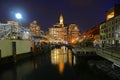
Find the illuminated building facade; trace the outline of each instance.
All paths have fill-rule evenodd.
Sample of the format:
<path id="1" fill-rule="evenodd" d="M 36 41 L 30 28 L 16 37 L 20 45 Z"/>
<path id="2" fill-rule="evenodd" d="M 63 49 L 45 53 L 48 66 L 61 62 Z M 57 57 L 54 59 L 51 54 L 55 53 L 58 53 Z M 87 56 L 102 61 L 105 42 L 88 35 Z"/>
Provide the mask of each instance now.
<path id="1" fill-rule="evenodd" d="M 75 24 L 70 24 L 69 26 L 65 26 L 63 21 L 64 21 L 62 14 L 61 16 L 60 14 L 59 23 L 55 24 L 53 27 L 49 28 L 49 35 L 51 39 L 50 38 L 50 42 L 54 42 L 58 43 L 59 42 L 64 43 L 68 43 L 69 42 L 70 43 L 74 43 L 78 41 L 79 41 L 80 31 L 78 28 L 79 27 Z"/>
<path id="2" fill-rule="evenodd" d="M 106 17 L 106 21 L 107 21 L 115 17 L 120 15 L 120 4 L 115 4 L 113 8 L 111 8 L 108 12 L 107 10 Z"/>
<path id="3" fill-rule="evenodd" d="M 113 46 L 117 45 L 116 46 L 120 44 L 120 4 L 115 4 L 113 8 L 108 11 L 106 15 L 106 21 L 102 23 L 101 22 L 100 28 L 100 32 L 101 40 L 104 45 L 115 45 Z"/>
<path id="4" fill-rule="evenodd" d="M 0 23 L 0 38 L 3 39 L 21 39 L 22 35 L 22 31 L 21 27 L 19 23 L 14 21 L 9 21 L 6 23 Z"/>
<path id="5" fill-rule="evenodd" d="M 75 42 L 79 41 L 80 31 L 78 28 L 79 27 L 75 24 L 70 24 L 68 27 L 68 32 L 67 30 L 68 35 L 67 33 L 68 41 L 70 43 L 77 43 Z"/>
<path id="6" fill-rule="evenodd" d="M 93 42 L 99 42 L 100 40 L 100 32 L 99 34 L 100 30 L 100 24 L 99 24 L 95 26 L 85 32 L 83 36 L 85 36 L 87 38 L 93 38 Z"/>
<path id="7" fill-rule="evenodd" d="M 61 42 L 61 43 L 65 42 L 65 36 L 64 38 L 65 33 L 65 29 L 63 21 L 64 21 L 62 14 L 61 16 L 60 14 L 59 23 L 57 23 L 54 25 L 52 26 L 54 27 L 49 28 L 49 30 L 50 42 L 57 43 Z"/>
<path id="8" fill-rule="evenodd" d="M 40 26 L 37 25 L 37 21 L 34 21 L 30 23 L 30 32 L 31 36 L 40 36 Z"/>

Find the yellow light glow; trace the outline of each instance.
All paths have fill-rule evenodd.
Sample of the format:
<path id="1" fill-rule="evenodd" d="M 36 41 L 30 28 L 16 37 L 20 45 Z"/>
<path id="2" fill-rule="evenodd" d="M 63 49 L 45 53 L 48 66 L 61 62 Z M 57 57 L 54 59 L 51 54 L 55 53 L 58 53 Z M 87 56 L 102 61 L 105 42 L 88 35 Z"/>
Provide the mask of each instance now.
<path id="1" fill-rule="evenodd" d="M 59 72 L 61 75 L 64 71 L 65 67 L 65 63 L 67 63 L 71 65 L 72 65 L 72 54 L 71 49 L 70 51 L 67 47 L 63 46 L 59 49 L 55 49 L 51 50 L 51 62 L 53 65 L 57 65 L 58 67 Z"/>
<path id="2" fill-rule="evenodd" d="M 60 63 L 59 64 L 59 70 L 60 74 L 63 73 L 64 69 L 64 63 L 62 62 Z"/>
<path id="3" fill-rule="evenodd" d="M 107 20 L 108 20 L 114 17 L 114 11 L 110 13 L 107 15 Z"/>
<path id="4" fill-rule="evenodd" d="M 72 65 L 72 53 L 69 53 L 68 56 L 69 60 L 68 58 L 69 61 L 69 64 Z"/>
<path id="5" fill-rule="evenodd" d="M 75 39 L 73 39 L 72 38 L 71 43 L 75 43 Z"/>

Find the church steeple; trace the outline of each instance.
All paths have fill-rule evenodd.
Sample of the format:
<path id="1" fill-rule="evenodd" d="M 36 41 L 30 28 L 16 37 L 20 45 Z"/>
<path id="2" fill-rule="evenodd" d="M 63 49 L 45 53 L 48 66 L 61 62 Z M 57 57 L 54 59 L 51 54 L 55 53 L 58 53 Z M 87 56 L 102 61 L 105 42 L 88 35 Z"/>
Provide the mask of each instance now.
<path id="1" fill-rule="evenodd" d="M 59 19 L 60 25 L 64 25 L 63 21 L 64 21 L 62 14 L 61 14 Z"/>

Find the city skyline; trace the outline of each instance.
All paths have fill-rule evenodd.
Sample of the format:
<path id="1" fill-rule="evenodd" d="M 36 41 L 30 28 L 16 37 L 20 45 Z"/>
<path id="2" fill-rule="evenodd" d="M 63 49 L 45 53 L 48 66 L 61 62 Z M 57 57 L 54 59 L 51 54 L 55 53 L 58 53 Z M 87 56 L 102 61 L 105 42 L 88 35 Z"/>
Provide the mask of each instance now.
<path id="1" fill-rule="evenodd" d="M 79 29 L 83 32 L 105 20 L 105 11 L 109 10 L 115 3 L 120 3 L 120 1 L 118 0 L 105 0 L 107 1 L 101 0 L 102 1 L 94 0 L 88 0 L 87 2 L 83 0 L 79 1 L 80 0 L 69 0 L 63 1 L 65 0 L 57 1 L 53 0 L 49 2 L 47 0 L 41 1 L 36 0 L 36 1 L 33 0 L 29 1 L 19 0 L 15 0 L 7 1 L 1 0 L 0 3 L 0 13 L 1 11 L 0 18 L 0 22 L 7 22 L 9 20 L 15 20 L 17 21 L 14 16 L 14 15 L 16 12 L 20 12 L 23 16 L 23 18 L 20 22 L 24 25 L 29 26 L 30 23 L 34 20 L 36 20 L 40 26 L 42 30 L 48 30 L 48 28 L 52 26 L 56 23 L 59 22 L 59 15 L 62 14 L 64 18 L 64 23 L 67 24 L 74 23 L 78 25 Z"/>

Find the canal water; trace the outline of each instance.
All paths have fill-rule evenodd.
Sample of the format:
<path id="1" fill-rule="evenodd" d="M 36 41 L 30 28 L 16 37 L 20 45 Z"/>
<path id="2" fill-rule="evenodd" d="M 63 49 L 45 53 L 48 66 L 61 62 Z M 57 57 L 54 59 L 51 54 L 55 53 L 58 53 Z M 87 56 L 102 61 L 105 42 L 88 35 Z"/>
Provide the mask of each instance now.
<path id="1" fill-rule="evenodd" d="M 45 53 L 38 56 L 34 58 L 27 60 L 22 61 L 16 64 L 8 65 L 5 66 L 0 69 L 0 80 L 112 80 L 111 78 L 106 75 L 106 74 L 95 67 L 93 68 L 92 66 L 92 69 L 89 63 L 88 65 L 88 59 L 87 57 L 77 56 L 73 55 L 71 50 L 64 46 L 61 46 L 63 47 L 52 49 L 49 53 Z"/>

